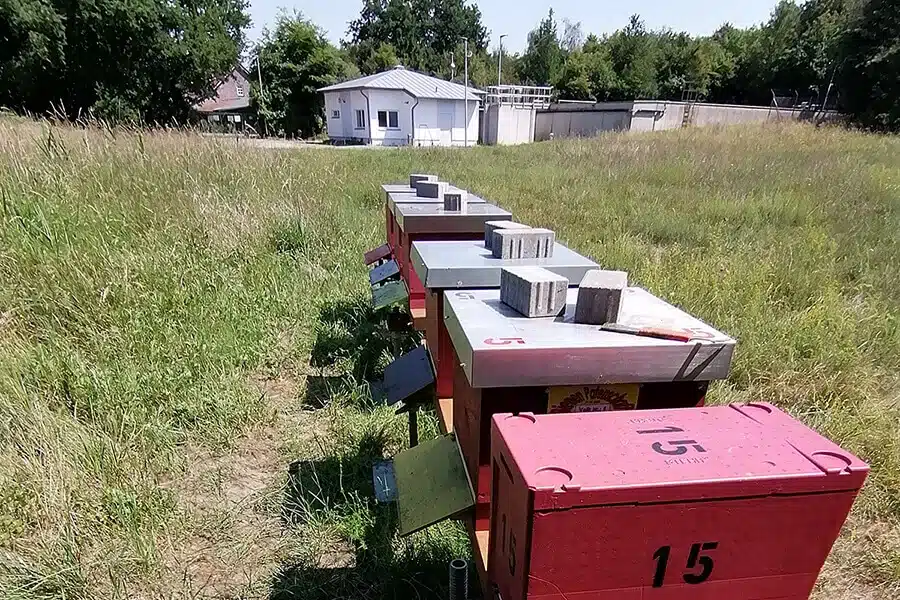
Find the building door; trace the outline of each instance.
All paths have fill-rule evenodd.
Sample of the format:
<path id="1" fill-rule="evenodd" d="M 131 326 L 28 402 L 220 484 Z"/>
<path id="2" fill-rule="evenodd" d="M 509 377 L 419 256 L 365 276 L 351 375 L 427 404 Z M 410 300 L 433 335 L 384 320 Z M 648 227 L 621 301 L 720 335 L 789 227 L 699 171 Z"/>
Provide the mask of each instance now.
<path id="1" fill-rule="evenodd" d="M 351 104 L 351 96 L 349 92 L 342 92 L 340 95 L 340 101 L 339 105 L 341 113 L 341 122 L 342 136 L 345 138 L 350 138 L 354 136 L 353 121 L 354 116 Z"/>
<path id="2" fill-rule="evenodd" d="M 445 146 L 450 146 L 453 141 L 453 137 L 455 102 L 439 102 L 438 107 L 438 115 L 439 141 L 440 145 Z"/>

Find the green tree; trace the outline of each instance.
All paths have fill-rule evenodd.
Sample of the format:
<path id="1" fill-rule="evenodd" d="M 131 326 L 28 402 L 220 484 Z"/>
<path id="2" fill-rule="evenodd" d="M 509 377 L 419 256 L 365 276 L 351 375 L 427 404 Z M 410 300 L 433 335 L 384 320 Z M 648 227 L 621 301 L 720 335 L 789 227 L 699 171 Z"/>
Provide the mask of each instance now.
<path id="1" fill-rule="evenodd" d="M 307 137 L 315 135 L 322 130 L 324 122 L 324 98 L 317 90 L 352 75 L 352 68 L 344 59 L 339 50 L 329 43 L 320 29 L 297 13 L 292 15 L 282 14 L 278 16 L 273 30 L 265 29 L 256 53 L 265 83 L 265 98 L 260 98 L 258 89 L 254 89 L 255 102 L 260 106 L 269 126 L 287 135 Z"/>
<path id="2" fill-rule="evenodd" d="M 187 119 L 194 103 L 212 93 L 216 81 L 235 66 L 244 41 L 243 30 L 249 23 L 245 0 L 94 0 L 87 2 L 72 0 L 1 0 L 0 6 L 0 92 L 0 102 L 17 109 L 42 113 L 54 106 L 63 107 L 72 118 L 91 109 L 113 115 L 139 116 L 146 121 L 164 122 Z"/>
<path id="3" fill-rule="evenodd" d="M 561 46 L 557 31 L 557 26 L 552 8 L 551 8 L 546 18 L 541 21 L 537 27 L 528 34 L 528 45 L 520 64 L 520 76 L 523 81 L 537 85 L 551 85 L 557 81 L 561 74 L 564 63 L 565 54 Z"/>
<path id="4" fill-rule="evenodd" d="M 638 15 L 633 15 L 630 19 L 628 26 L 610 36 L 608 43 L 613 69 L 616 74 L 618 86 L 613 99 L 623 99 L 652 98 L 658 95 L 657 69 L 657 45 L 653 36 L 649 33 Z"/>
<path id="5" fill-rule="evenodd" d="M 394 48 L 398 61 L 410 68 L 431 73 L 437 73 L 448 66 L 452 55 L 458 64 L 462 62 L 462 53 L 456 50 L 462 38 L 468 38 L 470 51 L 474 53 L 486 51 L 488 38 L 487 31 L 481 23 L 481 12 L 475 4 L 469 5 L 463 0 L 365 0 L 359 17 L 350 23 L 348 32 L 350 39 L 346 46 L 354 56 L 367 56 L 366 45 L 375 50 L 382 44 L 389 44 Z M 357 63 L 361 71 L 366 71 L 367 63 Z M 362 47 L 362 51 L 353 51 L 353 47 Z"/>
<path id="6" fill-rule="evenodd" d="M 900 131 L 900 0 L 868 0 L 863 6 L 859 15 L 851 24 L 842 42 L 843 58 L 840 80 L 843 106 L 858 124 L 877 130 Z"/>

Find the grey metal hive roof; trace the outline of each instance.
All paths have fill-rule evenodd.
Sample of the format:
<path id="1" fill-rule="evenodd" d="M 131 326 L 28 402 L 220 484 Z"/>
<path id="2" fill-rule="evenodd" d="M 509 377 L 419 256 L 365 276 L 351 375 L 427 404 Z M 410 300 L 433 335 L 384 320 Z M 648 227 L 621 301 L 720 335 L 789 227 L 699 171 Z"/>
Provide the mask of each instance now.
<path id="1" fill-rule="evenodd" d="M 428 98 L 458 100 L 465 100 L 465 86 L 433 77 L 397 66 L 390 70 L 356 79 L 321 88 L 317 91 L 323 92 L 359 89 L 388 89 L 403 90 L 418 98 Z M 469 99 L 478 101 L 484 92 L 469 86 Z"/>

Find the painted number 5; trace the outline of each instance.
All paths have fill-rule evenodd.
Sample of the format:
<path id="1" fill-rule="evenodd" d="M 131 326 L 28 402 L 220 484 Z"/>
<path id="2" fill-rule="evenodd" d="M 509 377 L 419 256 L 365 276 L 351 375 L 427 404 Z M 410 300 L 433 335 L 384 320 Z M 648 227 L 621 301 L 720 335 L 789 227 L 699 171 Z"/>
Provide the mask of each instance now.
<path id="1" fill-rule="evenodd" d="M 701 552 L 715 550 L 718 546 L 718 541 L 692 544 L 686 565 L 686 569 L 682 576 L 683 581 L 691 586 L 705 582 L 711 576 L 714 566 L 712 557 L 700 554 Z M 653 555 L 656 565 L 652 587 L 657 588 L 664 585 L 668 563 L 671 552 L 671 546 L 662 546 Z M 699 566 L 700 572 L 695 571 Z"/>
<path id="2" fill-rule="evenodd" d="M 509 345 L 514 343 L 519 344 L 525 344 L 525 340 L 521 338 L 511 337 L 505 337 L 501 338 L 489 338 L 485 339 L 483 343 L 489 345 Z"/>

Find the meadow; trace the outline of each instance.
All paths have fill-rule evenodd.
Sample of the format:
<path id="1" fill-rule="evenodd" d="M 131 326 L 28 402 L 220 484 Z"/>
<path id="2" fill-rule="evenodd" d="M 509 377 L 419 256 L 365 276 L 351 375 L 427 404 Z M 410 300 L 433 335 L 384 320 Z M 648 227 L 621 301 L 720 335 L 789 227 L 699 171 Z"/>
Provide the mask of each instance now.
<path id="1" fill-rule="evenodd" d="M 460 524 L 446 522 L 401 541 L 392 507 L 375 505 L 370 478 L 371 462 L 405 447 L 406 420 L 373 403 L 366 385 L 391 359 L 392 347 L 371 310 L 362 252 L 383 242 L 382 182 L 403 181 L 410 172 L 435 172 L 512 211 L 517 220 L 554 229 L 561 241 L 738 338 L 732 376 L 711 388 L 711 402 L 762 400 L 777 404 L 869 461 L 873 471 L 822 574 L 816 599 L 893 599 L 900 592 L 900 138 L 797 125 L 609 135 L 516 147 L 457 150 L 266 149 L 179 132 L 135 132 L 0 119 L 0 597 L 12 599 L 149 598 L 434 598 L 446 596 L 446 562 L 470 552 Z M 434 416 L 420 418 L 423 438 L 436 434 Z"/>

